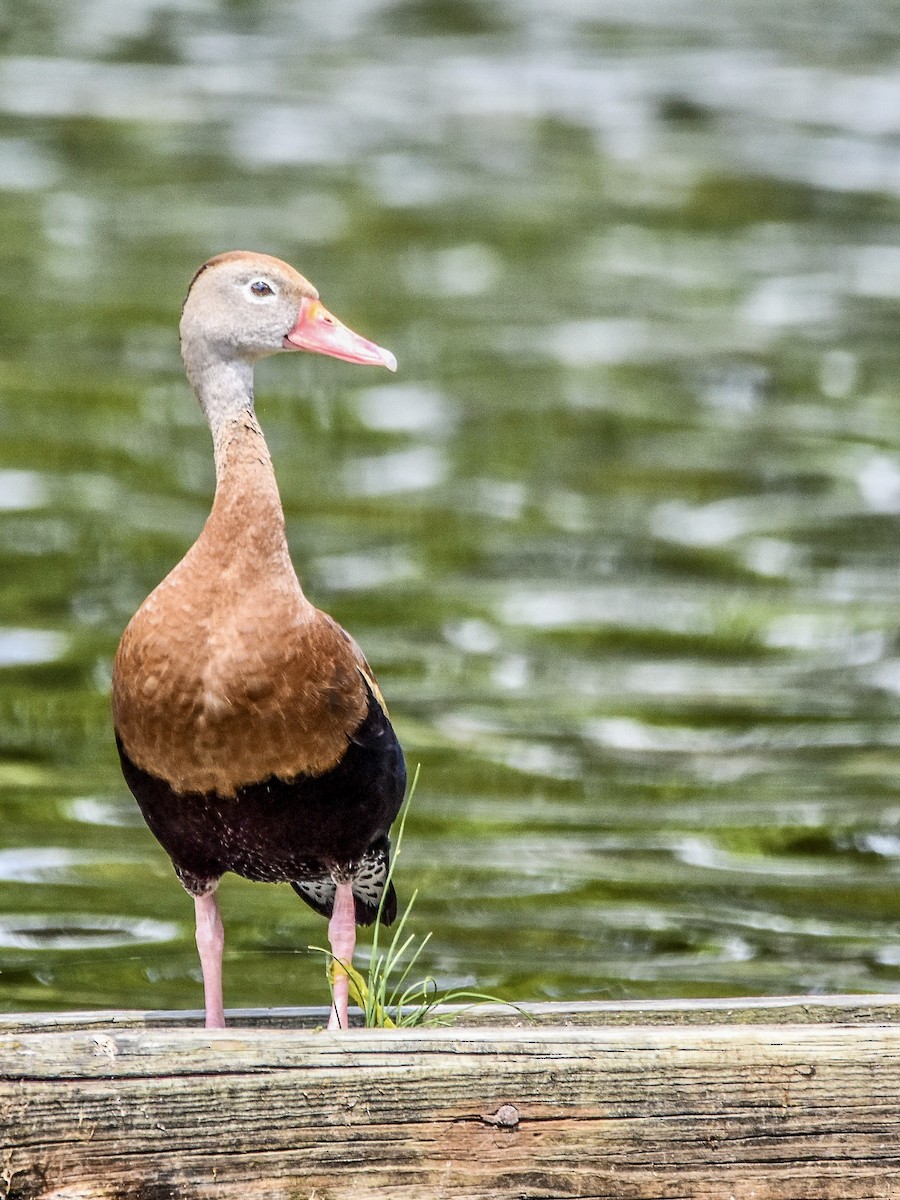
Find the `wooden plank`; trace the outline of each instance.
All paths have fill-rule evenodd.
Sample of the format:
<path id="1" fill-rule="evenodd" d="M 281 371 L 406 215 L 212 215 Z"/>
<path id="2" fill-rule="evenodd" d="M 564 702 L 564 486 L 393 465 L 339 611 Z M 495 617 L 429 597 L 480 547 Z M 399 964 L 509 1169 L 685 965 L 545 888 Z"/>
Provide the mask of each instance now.
<path id="1" fill-rule="evenodd" d="M 523 1003 L 517 1006 L 494 1004 L 440 1006 L 434 1010 L 470 1027 L 525 1025 L 597 1026 L 643 1024 L 648 1025 L 790 1023 L 900 1023 L 900 995 L 892 994 L 810 995 L 708 999 L 689 999 Z M 0 1033 L 51 1030 L 62 1028 L 179 1028 L 203 1025 L 203 1010 L 97 1010 L 52 1013 L 0 1014 Z M 327 1022 L 328 1010 L 320 1006 L 235 1009 L 227 1011 L 229 1023 L 252 1028 L 317 1029 Z"/>
<path id="2" fill-rule="evenodd" d="M 482 1200 L 587 1198 L 733 1200 L 885 1200 L 900 1194 L 900 1025 L 875 1019 L 894 1012 L 894 998 L 855 997 L 764 1002 L 770 1012 L 793 1013 L 799 1007 L 815 1014 L 807 1023 L 686 1023 L 684 1013 L 725 1012 L 718 1002 L 652 1006 L 676 1016 L 675 1022 L 562 1024 L 565 1012 L 586 1016 L 582 1006 L 555 1008 L 556 1022 L 397 1031 L 317 1032 L 309 1029 L 238 1025 L 223 1031 L 173 1027 L 144 1013 L 144 1026 L 84 1025 L 86 1017 L 25 1018 L 17 1029 L 7 1017 L 0 1038 L 0 1200 L 233 1200 Z M 738 1001 L 731 1012 L 759 1011 L 756 1002 Z"/>

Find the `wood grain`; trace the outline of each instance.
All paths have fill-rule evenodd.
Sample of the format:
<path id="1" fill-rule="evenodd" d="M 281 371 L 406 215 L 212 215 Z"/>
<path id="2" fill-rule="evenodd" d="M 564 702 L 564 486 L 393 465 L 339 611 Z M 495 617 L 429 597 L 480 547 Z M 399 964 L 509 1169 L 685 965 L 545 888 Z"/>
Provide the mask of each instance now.
<path id="1" fill-rule="evenodd" d="M 728 998 L 524 1003 L 520 1005 L 489 1004 L 438 1006 L 434 1011 L 460 1020 L 468 1027 L 531 1025 L 711 1024 L 796 1023 L 900 1024 L 900 994 L 810 995 Z M 52 1013 L 0 1014 L 0 1032 L 69 1028 L 89 1029 L 113 1026 L 126 1028 L 203 1026 L 203 1009 L 186 1010 L 101 1010 Z M 320 1006 L 230 1009 L 228 1020 L 243 1027 L 315 1029 L 326 1023 L 328 1011 Z"/>
<path id="2" fill-rule="evenodd" d="M 768 1013 L 768 1021 L 712 1023 L 708 1013 L 730 1011 L 719 1002 L 674 1002 L 670 1022 L 617 1024 L 609 1005 L 588 1024 L 585 1006 L 539 1006 L 539 1021 L 407 1031 L 325 1031 L 243 1024 L 219 1032 L 170 1025 L 171 1015 L 136 1014 L 144 1024 L 94 1023 L 88 1015 L 5 1018 L 0 1026 L 0 1200 L 157 1200 L 244 1197 L 257 1200 L 479 1200 L 591 1198 L 734 1200 L 884 1200 L 900 1196 L 900 1031 L 893 997 L 731 1002 L 730 1012 Z M 807 1006 L 816 1015 L 806 1023 L 790 1018 Z M 667 1006 L 650 1006 L 661 1019 Z"/>

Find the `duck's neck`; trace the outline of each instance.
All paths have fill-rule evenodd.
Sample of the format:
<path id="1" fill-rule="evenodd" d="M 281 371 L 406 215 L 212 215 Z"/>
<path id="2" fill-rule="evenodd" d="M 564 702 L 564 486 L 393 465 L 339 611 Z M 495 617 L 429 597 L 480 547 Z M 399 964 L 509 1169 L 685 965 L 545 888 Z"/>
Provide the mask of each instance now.
<path id="1" fill-rule="evenodd" d="M 265 439 L 254 412 L 252 365 L 242 360 L 200 359 L 185 355 L 187 373 L 208 421 L 213 438 L 216 475 L 216 493 L 213 507 L 203 535 L 216 540 L 236 555 L 275 559 L 293 573 L 287 549 L 283 511 L 272 464 Z"/>
<path id="2" fill-rule="evenodd" d="M 226 448 L 234 440 L 235 430 L 246 426 L 248 417 L 262 439 L 254 414 L 253 379 L 253 365 L 241 358 L 223 358 L 210 353 L 205 346 L 184 347 L 184 358 L 187 374 L 210 427 L 214 444 L 217 484 L 221 483 L 226 470 Z"/>

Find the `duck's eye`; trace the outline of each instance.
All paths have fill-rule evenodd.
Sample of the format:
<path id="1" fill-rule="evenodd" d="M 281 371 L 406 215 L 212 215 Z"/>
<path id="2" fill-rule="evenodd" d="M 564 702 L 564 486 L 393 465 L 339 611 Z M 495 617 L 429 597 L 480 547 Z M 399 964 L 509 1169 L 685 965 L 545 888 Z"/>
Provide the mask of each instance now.
<path id="1" fill-rule="evenodd" d="M 274 290 L 268 283 L 263 280 L 256 280 L 249 285 L 249 289 L 255 296 L 260 297 L 268 296 L 274 294 Z"/>

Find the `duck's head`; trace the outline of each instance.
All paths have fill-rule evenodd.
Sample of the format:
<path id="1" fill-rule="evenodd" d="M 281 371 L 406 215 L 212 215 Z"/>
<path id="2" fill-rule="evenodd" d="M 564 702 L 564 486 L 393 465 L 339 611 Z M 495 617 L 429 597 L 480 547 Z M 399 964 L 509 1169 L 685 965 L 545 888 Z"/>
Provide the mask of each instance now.
<path id="1" fill-rule="evenodd" d="M 186 362 L 196 356 L 251 363 L 259 358 L 285 350 L 304 350 L 328 355 L 354 363 L 382 365 L 394 372 L 397 364 L 393 354 L 357 334 L 330 314 L 319 301 L 317 290 L 304 277 L 283 261 L 265 254 L 243 251 L 234 251 L 218 255 L 202 265 L 193 277 L 184 305 L 180 327 L 182 350 Z"/>

